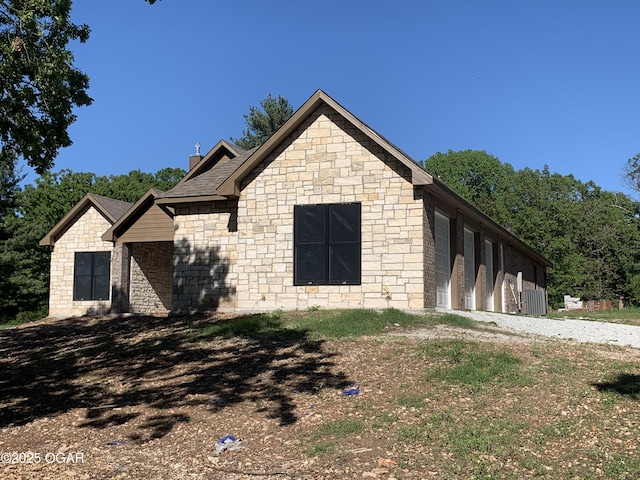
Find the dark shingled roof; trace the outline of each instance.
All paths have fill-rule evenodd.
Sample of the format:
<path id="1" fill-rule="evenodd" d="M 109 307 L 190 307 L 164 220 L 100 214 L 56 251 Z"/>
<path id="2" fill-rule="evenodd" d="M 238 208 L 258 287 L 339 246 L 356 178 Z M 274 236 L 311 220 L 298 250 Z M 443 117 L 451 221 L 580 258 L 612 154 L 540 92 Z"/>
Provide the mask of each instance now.
<path id="1" fill-rule="evenodd" d="M 217 190 L 220 185 L 244 163 L 248 160 L 258 147 L 256 147 L 224 163 L 215 165 L 208 171 L 189 180 L 182 184 L 178 185 L 172 189 L 161 195 L 157 198 L 176 198 L 206 196 L 212 196 L 217 194 Z"/>
<path id="2" fill-rule="evenodd" d="M 112 199 L 101 195 L 91 194 L 95 202 L 97 203 L 116 220 L 126 213 L 132 205 L 131 203 L 119 200 Z"/>

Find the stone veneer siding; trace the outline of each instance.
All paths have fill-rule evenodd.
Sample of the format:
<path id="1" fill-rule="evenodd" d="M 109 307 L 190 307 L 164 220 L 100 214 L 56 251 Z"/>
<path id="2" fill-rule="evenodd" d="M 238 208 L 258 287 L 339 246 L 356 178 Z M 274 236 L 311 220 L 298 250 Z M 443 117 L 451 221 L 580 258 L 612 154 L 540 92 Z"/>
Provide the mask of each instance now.
<path id="1" fill-rule="evenodd" d="M 451 250 L 455 255 L 453 265 L 451 284 L 451 309 L 465 310 L 465 276 L 464 253 L 464 216 L 462 211 L 458 209 L 456 218 L 450 219 L 450 226 L 452 230 L 450 239 L 453 243 Z"/>
<path id="2" fill-rule="evenodd" d="M 173 242 L 150 242 L 148 243 L 132 243 L 130 247 L 131 251 L 130 294 L 130 313 L 164 314 L 171 310 L 172 298 L 173 256 L 174 249 Z"/>
<path id="3" fill-rule="evenodd" d="M 226 201 L 197 204 L 177 208 L 174 220 L 176 226 L 175 241 L 174 311 L 229 307 L 244 310 L 303 309 L 308 307 L 425 308 L 423 253 L 424 203 L 421 191 L 412 187 L 409 170 L 328 107 L 323 105 L 242 182 L 238 202 Z M 361 285 L 329 285 L 293 286 L 293 205 L 358 202 L 362 205 Z"/>
<path id="4" fill-rule="evenodd" d="M 93 313 L 108 313 L 111 307 L 110 301 L 73 301 L 74 263 L 74 256 L 75 252 L 113 251 L 112 243 L 101 240 L 101 235 L 112 225 L 92 205 L 78 215 L 70 225 L 56 240 L 51 256 L 49 311 L 49 316 L 64 316 L 83 315 Z"/>
<path id="5" fill-rule="evenodd" d="M 237 274 L 235 269 L 237 262 L 237 201 L 220 201 L 189 204 L 176 207 L 175 214 L 173 300 L 172 311 L 177 312 L 236 308 L 235 290 Z"/>
<path id="6" fill-rule="evenodd" d="M 329 107 L 325 106 L 319 108 L 284 142 L 242 182 L 238 205 L 237 266 L 237 306 L 241 309 L 304 309 L 308 307 L 424 308 L 423 219 L 424 205 L 421 192 L 414 192 L 409 169 L 393 158 Z M 326 285 L 294 286 L 293 281 L 293 210 L 295 205 L 342 203 L 361 202 L 361 285 Z"/>

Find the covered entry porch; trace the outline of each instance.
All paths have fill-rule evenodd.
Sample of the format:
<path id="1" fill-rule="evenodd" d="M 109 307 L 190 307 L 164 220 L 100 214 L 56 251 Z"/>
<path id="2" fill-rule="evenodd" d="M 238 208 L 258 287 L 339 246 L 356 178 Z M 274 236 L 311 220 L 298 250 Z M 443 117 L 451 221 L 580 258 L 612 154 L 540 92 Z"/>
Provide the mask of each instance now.
<path id="1" fill-rule="evenodd" d="M 150 190 L 102 236 L 103 240 L 114 242 L 111 270 L 112 276 L 111 313 L 137 313 L 159 315 L 167 315 L 172 309 L 173 277 L 174 239 L 173 210 L 168 207 L 156 205 L 153 199 L 162 192 Z"/>

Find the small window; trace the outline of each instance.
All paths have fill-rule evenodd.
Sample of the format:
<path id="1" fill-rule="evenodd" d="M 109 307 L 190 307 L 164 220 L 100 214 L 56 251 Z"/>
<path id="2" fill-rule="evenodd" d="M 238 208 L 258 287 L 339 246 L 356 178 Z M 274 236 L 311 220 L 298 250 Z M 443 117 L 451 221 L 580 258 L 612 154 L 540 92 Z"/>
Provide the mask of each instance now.
<path id="1" fill-rule="evenodd" d="M 76 252 L 74 260 L 74 281 L 73 300 L 78 301 L 101 300 L 108 300 L 110 291 L 110 252 Z"/>
<path id="2" fill-rule="evenodd" d="M 359 285 L 361 281 L 361 203 L 333 204 L 294 206 L 294 285 L 334 285 L 338 284 Z"/>

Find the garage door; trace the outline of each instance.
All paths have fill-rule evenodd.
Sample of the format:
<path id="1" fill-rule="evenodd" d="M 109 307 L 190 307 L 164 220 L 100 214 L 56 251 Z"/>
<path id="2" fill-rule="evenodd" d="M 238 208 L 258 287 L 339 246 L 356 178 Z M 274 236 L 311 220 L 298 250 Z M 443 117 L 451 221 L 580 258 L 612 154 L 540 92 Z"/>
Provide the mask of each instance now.
<path id="1" fill-rule="evenodd" d="M 447 217 L 436 212 L 435 217 L 435 244 L 436 260 L 435 271 L 436 293 L 437 297 L 436 302 L 437 307 L 450 308 L 450 233 L 449 220 Z"/>

